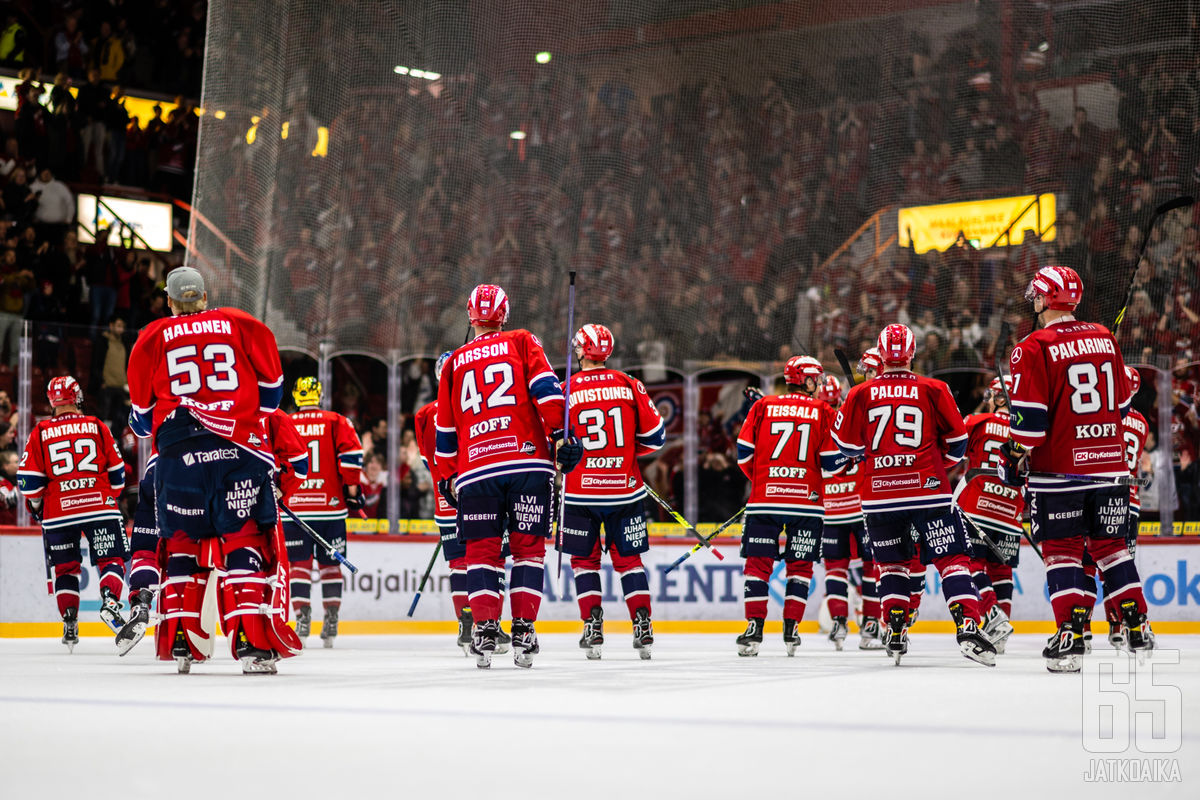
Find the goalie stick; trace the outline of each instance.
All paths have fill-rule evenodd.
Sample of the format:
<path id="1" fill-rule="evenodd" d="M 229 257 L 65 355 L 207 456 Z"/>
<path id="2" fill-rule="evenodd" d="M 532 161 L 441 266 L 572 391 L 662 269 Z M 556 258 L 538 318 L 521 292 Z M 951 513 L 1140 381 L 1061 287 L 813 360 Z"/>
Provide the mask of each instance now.
<path id="1" fill-rule="evenodd" d="M 714 547 L 711 542 L 698 532 L 693 525 L 674 509 L 656 492 L 647 484 L 645 488 L 648 494 L 665 510 L 669 513 L 676 522 L 687 529 L 689 533 L 697 539 L 703 547 L 707 547 L 718 560 L 724 560 L 724 555 Z"/>
<path id="2" fill-rule="evenodd" d="M 703 547 L 705 542 L 710 542 L 742 516 L 747 509 L 743 506 L 735 515 L 725 522 L 720 525 L 715 531 L 704 538 L 704 542 L 699 543 L 695 545 L 687 552 L 678 558 L 667 567 L 663 574 L 669 573 L 681 565 L 689 558 Z"/>
<path id="3" fill-rule="evenodd" d="M 1171 211 L 1192 205 L 1195 198 L 1189 195 L 1182 195 L 1167 201 L 1156 207 L 1151 217 L 1144 228 L 1142 240 L 1137 257 L 1134 262 L 1124 303 L 1115 318 L 1112 329 L 1112 334 L 1115 340 L 1134 293 L 1136 276 L 1150 236 L 1157 221 L 1163 216 Z"/>
<path id="4" fill-rule="evenodd" d="M 301 530 L 320 546 L 326 550 L 328 555 L 343 565 L 353 573 L 358 573 L 358 568 L 348 560 L 326 540 L 299 517 L 280 500 L 277 505 Z"/>

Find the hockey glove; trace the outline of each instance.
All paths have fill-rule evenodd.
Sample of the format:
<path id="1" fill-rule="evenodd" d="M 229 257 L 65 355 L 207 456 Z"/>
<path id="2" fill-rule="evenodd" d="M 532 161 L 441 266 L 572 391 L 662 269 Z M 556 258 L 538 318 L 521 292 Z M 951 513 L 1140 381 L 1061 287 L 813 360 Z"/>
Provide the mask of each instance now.
<path id="1" fill-rule="evenodd" d="M 347 508 L 354 511 L 361 510 L 364 506 L 364 501 L 361 489 L 352 494 L 350 492 L 350 486 L 343 486 L 343 497 Z"/>
<path id="2" fill-rule="evenodd" d="M 583 444 L 576 438 L 572 436 L 564 440 L 560 440 L 556 448 L 555 459 L 561 471 L 565 474 L 570 472 L 580 463 L 583 453 Z"/>
<path id="3" fill-rule="evenodd" d="M 1024 485 L 1026 477 L 1029 471 L 1028 462 L 1028 454 L 1024 447 L 1017 443 L 1009 441 L 1000 446 L 1000 459 L 997 466 L 999 479 L 1008 486 L 1019 487 Z"/>
<path id="4" fill-rule="evenodd" d="M 763 391 L 757 387 L 748 385 L 743 390 L 744 397 L 752 402 L 756 402 L 764 397 Z"/>
<path id="5" fill-rule="evenodd" d="M 458 508 L 458 503 L 454 488 L 454 475 L 452 477 L 440 480 L 437 483 L 438 490 L 442 496 L 450 506 L 456 509 Z"/>
<path id="6" fill-rule="evenodd" d="M 40 499 L 27 499 L 25 501 L 26 507 L 32 518 L 40 524 L 42 521 L 42 517 L 43 501 Z"/>

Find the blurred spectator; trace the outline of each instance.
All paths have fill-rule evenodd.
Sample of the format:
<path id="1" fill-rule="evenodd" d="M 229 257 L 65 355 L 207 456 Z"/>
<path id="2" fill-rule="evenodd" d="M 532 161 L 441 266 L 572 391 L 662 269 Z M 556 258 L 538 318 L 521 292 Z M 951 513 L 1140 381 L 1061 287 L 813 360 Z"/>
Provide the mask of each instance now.
<path id="1" fill-rule="evenodd" d="M 386 502 L 386 487 L 387 473 L 384 467 L 384 457 L 377 453 L 372 453 L 365 458 L 360 484 L 364 502 L 363 510 L 367 519 L 379 519 L 387 517 Z"/>
<path id="2" fill-rule="evenodd" d="M 0 450 L 0 525 L 16 525 L 16 506 L 20 498 L 20 493 L 16 486 L 18 463 L 19 457 L 15 450 Z"/>
<path id="3" fill-rule="evenodd" d="M 37 196 L 38 204 L 33 218 L 37 224 L 44 227 L 42 233 L 44 237 L 57 239 L 65 232 L 65 228 L 75 217 L 75 198 L 66 184 L 55 178 L 50 168 L 43 168 L 40 173 L 38 179 L 30 185 L 31 192 Z"/>
<path id="4" fill-rule="evenodd" d="M 129 398 L 127 368 L 129 354 L 124 338 L 126 325 L 122 318 L 115 316 L 110 319 L 108 327 L 93 346 L 89 385 L 97 406 L 97 415 L 114 427 L 114 435 L 119 435 L 128 415 Z"/>
<path id="5" fill-rule="evenodd" d="M 56 67 L 58 72 L 65 72 L 76 78 L 82 77 L 88 50 L 88 46 L 84 39 L 83 33 L 78 28 L 78 17 L 72 14 L 66 17 L 62 28 L 55 34 L 54 41 Z"/>
<path id="6" fill-rule="evenodd" d="M 0 424 L 7 422 L 12 426 L 14 430 L 17 423 L 18 409 L 12 402 L 7 392 L 0 389 Z"/>
<path id="7" fill-rule="evenodd" d="M 105 157 L 107 129 L 105 125 L 110 99 L 110 90 L 100 83 L 100 72 L 94 68 L 87 71 L 87 82 L 79 88 L 77 97 L 78 125 L 83 164 L 94 170 L 96 175 L 93 180 L 101 178 L 105 175 Z"/>
<path id="8" fill-rule="evenodd" d="M 8 358 L 7 363 L 13 370 L 17 366 L 19 355 L 19 342 L 22 334 L 23 318 L 26 306 L 25 297 L 34 287 L 34 276 L 30 269 L 18 263 L 16 249 L 8 249 L 3 252 L 0 262 L 0 349 L 7 347 Z"/>

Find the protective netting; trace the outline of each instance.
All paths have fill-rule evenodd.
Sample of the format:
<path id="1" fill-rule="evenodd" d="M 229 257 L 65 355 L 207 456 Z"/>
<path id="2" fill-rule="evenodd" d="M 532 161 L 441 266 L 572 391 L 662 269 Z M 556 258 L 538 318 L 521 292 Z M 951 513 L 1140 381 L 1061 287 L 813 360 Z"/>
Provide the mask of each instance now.
<path id="1" fill-rule="evenodd" d="M 930 374 L 989 370 L 1000 321 L 1029 330 L 1023 289 L 1038 265 L 1063 262 L 1079 270 L 1088 289 L 1080 317 L 1111 323 L 1124 297 L 1150 210 L 1166 198 L 1195 190 L 1199 174 L 1197 5 L 1193 2 L 870 1 L 851 4 L 613 0 L 595 3 L 454 1 L 212 1 L 194 207 L 223 233 L 194 230 L 197 265 L 219 275 L 216 296 L 265 317 L 284 346 L 315 353 L 320 340 L 341 352 L 431 354 L 462 342 L 466 293 L 476 281 L 499 282 L 512 297 L 513 320 L 564 350 L 567 270 L 579 271 L 577 320 L 605 322 L 614 329 L 623 363 L 684 365 L 689 361 L 765 361 L 807 350 L 832 366 L 834 346 L 858 353 L 888 321 L 907 321 L 919 334 L 918 368 Z M 1145 363 L 1199 349 L 1200 279 L 1195 207 L 1163 218 L 1153 231 L 1121 341 L 1130 360 Z M 1007 212 L 956 244 L 918 253 L 897 223 L 897 208 L 1025 195 L 1053 195 L 1056 216 Z M 981 378 L 965 377 L 954 388 L 969 409 Z"/>

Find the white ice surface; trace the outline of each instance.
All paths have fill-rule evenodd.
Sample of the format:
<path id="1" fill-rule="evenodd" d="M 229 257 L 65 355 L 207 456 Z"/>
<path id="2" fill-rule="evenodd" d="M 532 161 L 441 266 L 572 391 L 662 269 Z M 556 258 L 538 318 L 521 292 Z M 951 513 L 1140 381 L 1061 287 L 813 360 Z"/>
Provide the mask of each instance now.
<path id="1" fill-rule="evenodd" d="M 1182 784 L 1091 784 L 1082 779 L 1091 757 L 1082 745 L 1082 678 L 1047 674 L 1039 653 L 1044 636 L 1015 636 L 993 670 L 962 659 L 949 635 L 917 635 L 900 668 L 878 652 L 835 652 L 819 635 L 808 635 L 796 658 L 786 658 L 775 634 L 758 658 L 737 658 L 730 635 L 660 635 L 652 662 L 639 661 L 626 635 L 614 634 L 599 662 L 586 662 L 572 635 L 546 635 L 532 671 L 517 669 L 509 656 L 497 656 L 491 671 L 478 670 L 445 636 L 343 636 L 333 650 L 314 649 L 280 664 L 279 676 L 243 676 L 221 641 L 216 660 L 180 677 L 172 664 L 154 662 L 149 639 L 125 658 L 117 658 L 108 639 L 85 638 L 71 655 L 55 640 L 0 640 L 0 798 L 301 798 L 418 797 L 623 798 L 843 797 L 978 800 L 985 798 L 1200 797 L 1200 636 L 1159 636 L 1160 647 L 1181 649 L 1180 665 L 1162 672 L 1183 694 L 1183 744 L 1178 757 Z"/>

